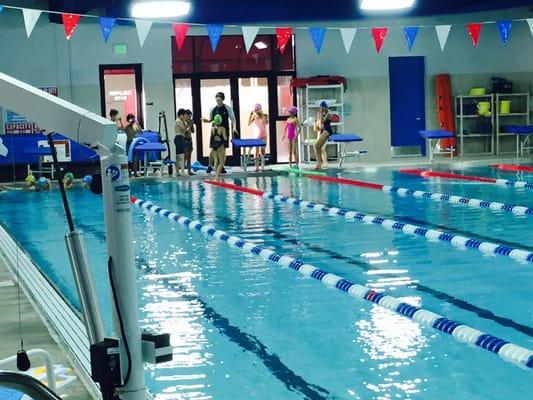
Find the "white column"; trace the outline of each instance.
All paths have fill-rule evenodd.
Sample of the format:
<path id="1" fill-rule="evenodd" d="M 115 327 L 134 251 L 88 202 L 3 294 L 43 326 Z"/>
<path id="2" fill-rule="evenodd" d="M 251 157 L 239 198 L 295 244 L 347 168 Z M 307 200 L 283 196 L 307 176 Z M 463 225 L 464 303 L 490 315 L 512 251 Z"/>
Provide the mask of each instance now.
<path id="1" fill-rule="evenodd" d="M 128 384 L 119 390 L 121 400 L 146 400 L 147 396 L 145 388 L 142 357 L 141 336 L 138 320 L 136 273 L 134 262 L 134 254 L 129 182 L 127 158 L 122 154 L 113 153 L 112 155 L 102 157 L 101 162 L 104 210 L 105 216 L 108 254 L 112 259 L 112 268 L 116 290 L 117 300 L 121 312 L 126 339 L 130 350 L 132 366 Z M 114 335 L 120 339 L 121 367 L 122 378 L 125 379 L 128 367 L 128 361 L 122 336 L 118 317 L 113 302 L 113 327 Z"/>

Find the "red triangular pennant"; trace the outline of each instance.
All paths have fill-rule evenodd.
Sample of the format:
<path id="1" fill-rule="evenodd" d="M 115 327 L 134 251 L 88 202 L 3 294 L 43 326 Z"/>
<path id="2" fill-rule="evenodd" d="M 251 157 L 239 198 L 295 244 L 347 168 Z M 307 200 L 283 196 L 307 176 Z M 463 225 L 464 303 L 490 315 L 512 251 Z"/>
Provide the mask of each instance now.
<path id="1" fill-rule="evenodd" d="M 181 50 L 185 39 L 189 29 L 189 24 L 184 23 L 182 24 L 172 24 L 172 26 L 175 36 L 175 41 L 179 51 L 180 50 Z"/>
<path id="2" fill-rule="evenodd" d="M 478 46 L 481 28 L 482 25 L 479 23 L 470 23 L 468 24 L 467 25 L 467 29 L 470 37 L 472 41 L 473 46 L 476 47 Z"/>
<path id="3" fill-rule="evenodd" d="M 374 40 L 376 49 L 376 52 L 379 53 L 381 49 L 388 32 L 388 28 L 372 28 L 372 36 Z"/>
<path id="4" fill-rule="evenodd" d="M 72 37 L 73 33 L 77 26 L 80 20 L 81 16 L 77 14 L 71 14 L 63 13 L 61 14 L 66 38 L 68 40 Z"/>
<path id="5" fill-rule="evenodd" d="M 288 27 L 290 28 L 276 28 L 276 34 L 278 46 L 279 50 L 281 54 L 284 54 L 287 45 L 292 36 L 292 32 L 293 32 L 292 28 Z"/>

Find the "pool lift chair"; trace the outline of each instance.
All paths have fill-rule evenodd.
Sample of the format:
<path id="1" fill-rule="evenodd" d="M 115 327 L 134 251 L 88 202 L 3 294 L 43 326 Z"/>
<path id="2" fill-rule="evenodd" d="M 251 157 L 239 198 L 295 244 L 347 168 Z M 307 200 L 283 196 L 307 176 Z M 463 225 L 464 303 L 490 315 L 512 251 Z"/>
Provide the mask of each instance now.
<path id="1" fill-rule="evenodd" d="M 136 269 L 134 263 L 134 255 L 128 165 L 124 149 L 116 144 L 117 132 L 115 124 L 93 113 L 0 72 L 0 105 L 32 119 L 49 132 L 57 131 L 71 139 L 96 151 L 100 157 L 101 173 L 93 179 L 91 190 L 95 193 L 103 193 L 104 214 L 108 255 L 108 269 L 112 291 L 112 307 L 114 337 L 105 337 L 102 319 L 93 283 L 91 269 L 88 262 L 82 233 L 75 230 L 66 194 L 62 184 L 62 175 L 57 162 L 57 154 L 53 145 L 52 132 L 48 136 L 69 229 L 65 239 L 81 304 L 83 318 L 90 343 L 91 376 L 100 386 L 103 400 L 146 400 L 150 398 L 145 387 L 143 361 L 154 363 L 169 361 L 172 357 L 168 334 L 142 333 L 139 326 L 136 290 Z"/>

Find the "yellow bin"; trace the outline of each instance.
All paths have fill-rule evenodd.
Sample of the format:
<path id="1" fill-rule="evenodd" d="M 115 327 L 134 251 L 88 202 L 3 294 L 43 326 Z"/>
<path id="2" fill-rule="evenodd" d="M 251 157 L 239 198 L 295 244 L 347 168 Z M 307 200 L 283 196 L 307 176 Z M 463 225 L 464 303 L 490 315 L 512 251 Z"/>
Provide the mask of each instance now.
<path id="1" fill-rule="evenodd" d="M 500 103 L 500 114 L 509 114 L 511 109 L 511 100 L 501 100 Z"/>
<path id="2" fill-rule="evenodd" d="M 481 116 L 486 116 L 490 115 L 491 111 L 491 104 L 492 103 L 483 101 L 484 102 L 478 102 L 477 106 L 478 110 L 478 114 L 483 115 Z"/>

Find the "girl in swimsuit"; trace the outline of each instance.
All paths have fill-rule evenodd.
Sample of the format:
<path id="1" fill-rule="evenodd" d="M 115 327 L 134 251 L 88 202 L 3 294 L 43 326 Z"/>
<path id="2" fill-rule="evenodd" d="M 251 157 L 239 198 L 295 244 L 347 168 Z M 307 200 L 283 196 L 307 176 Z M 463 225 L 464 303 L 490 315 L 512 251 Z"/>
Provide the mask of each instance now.
<path id="1" fill-rule="evenodd" d="M 297 117 L 297 113 L 298 111 L 296 107 L 293 106 L 289 108 L 289 114 L 282 139 L 283 142 L 287 138 L 289 142 L 289 167 L 291 168 L 293 163 L 292 162 L 294 155 L 295 164 L 298 168 L 299 159 L 298 161 L 298 136 L 301 126 L 299 119 Z"/>
<path id="2" fill-rule="evenodd" d="M 225 147 L 224 145 L 228 138 L 226 130 L 224 126 L 222 126 L 222 118 L 218 113 L 213 120 L 214 125 L 212 128 L 210 143 L 210 146 L 213 151 L 214 167 L 216 174 L 215 178 L 219 180 L 225 161 Z"/>
<path id="3" fill-rule="evenodd" d="M 318 114 L 316 119 L 318 136 L 314 146 L 317 163 L 315 169 L 318 170 L 322 169 L 323 164 L 326 168 L 328 167 L 327 160 L 326 143 L 329 137 L 333 132 L 331 124 L 331 112 L 330 112 L 326 102 L 322 101 L 320 104 L 320 110 Z"/>
<path id="4" fill-rule="evenodd" d="M 254 110 L 250 114 L 248 124 L 248 126 L 254 124 L 253 128 L 254 130 L 254 138 L 262 140 L 266 143 L 268 134 L 267 133 L 267 126 L 269 122 L 268 115 L 263 112 L 261 104 L 257 103 L 254 107 Z M 266 147 L 256 147 L 255 152 L 255 159 L 256 172 L 260 171 L 259 170 L 259 156 L 260 154 L 264 156 Z"/>

